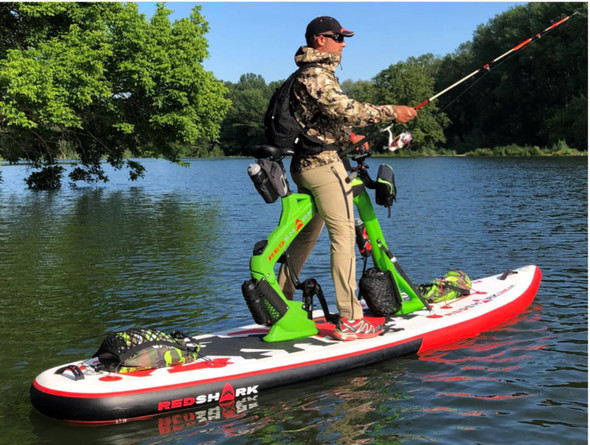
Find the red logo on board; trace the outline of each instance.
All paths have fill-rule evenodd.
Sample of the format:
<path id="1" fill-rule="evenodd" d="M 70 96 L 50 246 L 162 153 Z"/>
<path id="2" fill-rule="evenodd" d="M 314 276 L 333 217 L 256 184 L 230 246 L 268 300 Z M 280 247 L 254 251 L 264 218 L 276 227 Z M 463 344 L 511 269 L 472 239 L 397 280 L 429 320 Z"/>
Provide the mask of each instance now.
<path id="1" fill-rule="evenodd" d="M 225 403 L 223 402 L 233 401 L 235 398 L 235 392 L 233 387 L 228 383 L 226 383 L 222 391 L 221 397 L 220 398 L 219 403 Z"/>

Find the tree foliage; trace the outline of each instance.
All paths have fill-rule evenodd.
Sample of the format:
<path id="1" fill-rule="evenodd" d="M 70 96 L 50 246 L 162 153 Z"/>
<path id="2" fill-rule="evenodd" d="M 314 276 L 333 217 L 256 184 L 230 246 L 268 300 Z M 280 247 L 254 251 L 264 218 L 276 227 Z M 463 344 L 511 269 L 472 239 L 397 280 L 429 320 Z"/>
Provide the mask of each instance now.
<path id="1" fill-rule="evenodd" d="M 379 73 L 375 79 L 375 86 L 379 103 L 406 105 L 415 107 L 434 94 L 434 79 L 431 73 L 435 70 L 434 59 L 430 54 L 419 59 L 410 58 L 405 62 L 400 62 Z M 432 149 L 445 142 L 444 129 L 448 124 L 448 120 L 444 114 L 439 114 L 437 105 L 433 104 L 420 110 L 416 118 L 406 125 L 413 134 L 414 144 L 424 149 Z"/>
<path id="2" fill-rule="evenodd" d="M 345 94 L 350 97 L 360 102 L 376 104 L 378 100 L 376 92 L 375 85 L 373 81 L 366 81 L 360 80 L 358 81 L 346 80 L 341 83 L 342 90 Z"/>
<path id="3" fill-rule="evenodd" d="M 59 186 L 63 170 L 54 164 L 63 157 L 78 158 L 80 165 L 69 174 L 72 180 L 106 180 L 100 161 L 105 159 L 115 167 L 128 166 L 133 178 L 143 174 L 142 165 L 125 157 L 163 157 L 176 161 L 180 156 L 234 155 L 249 155 L 251 145 L 265 143 L 263 119 L 270 96 L 283 81 L 267 82 L 258 74 L 243 74 L 238 83 L 221 83 L 201 65 L 208 56 L 206 35 L 210 27 L 196 6 L 189 17 L 170 23 L 170 11 L 159 3 L 155 14 L 148 22 L 133 3 L 0 3 L 0 157 L 13 161 L 24 159 L 49 169 L 29 178 L 31 188 Z M 417 105 L 563 17 L 576 13 L 570 20 L 496 65 L 490 72 L 484 71 L 420 109 L 416 119 L 396 130 L 408 129 L 413 132 L 415 149 L 428 151 L 447 147 L 462 153 L 482 147 L 572 147 L 587 151 L 588 141 L 588 30 L 587 3 L 533 2 L 513 7 L 474 30 L 473 39 L 460 45 L 454 52 L 443 57 L 426 54 L 393 63 L 370 80 L 341 82 L 344 92 L 359 101 L 378 104 Z"/>
<path id="4" fill-rule="evenodd" d="M 59 158 L 75 156 L 81 163 L 70 175 L 73 180 L 87 180 L 106 179 L 100 163 L 103 158 L 118 169 L 127 164 L 133 177 L 142 174 L 141 166 L 135 162 L 125 162 L 125 156 L 161 156 L 175 161 L 201 139 L 217 140 L 221 123 L 230 103 L 225 97 L 226 87 L 203 68 L 202 63 L 208 56 L 206 35 L 209 26 L 200 14 L 200 6 L 195 7 L 189 17 L 170 23 L 170 11 L 161 3 L 149 23 L 133 3 L 69 3 L 0 3 L 0 25 L 3 37 L 0 41 L 0 156 L 11 161 L 25 159 L 39 166 L 53 166 Z M 43 188 L 41 182 L 32 187 Z M 46 185 L 55 186 L 55 180 Z"/>
<path id="5" fill-rule="evenodd" d="M 267 106 L 274 89 L 266 84 L 262 76 L 249 73 L 241 76 L 240 80 L 237 84 L 227 83 L 229 92 L 228 97 L 232 101 L 232 105 L 222 125 L 222 137 L 225 155 L 247 155 L 253 145 L 266 143 L 263 124 L 264 116 Z"/>

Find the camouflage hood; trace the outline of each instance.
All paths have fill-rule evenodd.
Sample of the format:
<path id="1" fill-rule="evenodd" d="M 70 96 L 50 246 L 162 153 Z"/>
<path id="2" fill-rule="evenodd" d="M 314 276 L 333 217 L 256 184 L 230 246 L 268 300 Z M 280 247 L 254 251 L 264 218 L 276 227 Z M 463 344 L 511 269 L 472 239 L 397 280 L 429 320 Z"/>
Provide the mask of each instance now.
<path id="1" fill-rule="evenodd" d="M 295 63 L 299 66 L 308 63 L 313 63 L 320 66 L 304 69 L 298 76 L 293 85 L 293 95 L 296 100 L 292 103 L 294 116 L 302 128 L 307 127 L 306 134 L 321 141 L 326 145 L 334 145 L 343 148 L 349 144 L 352 128 L 370 126 L 377 123 L 391 121 L 396 118 L 396 105 L 375 105 L 359 102 L 346 96 L 342 89 L 336 76 L 335 71 L 341 61 L 342 55 L 323 52 L 309 47 L 300 47 L 295 56 Z M 336 151 L 327 150 L 318 154 L 312 155 L 299 155 L 294 158 L 291 167 L 292 171 L 297 172 L 341 161 Z"/>
<path id="2" fill-rule="evenodd" d="M 294 58 L 296 65 L 299 66 L 306 63 L 317 63 L 323 65 L 324 68 L 334 72 L 340 64 L 342 58 L 342 54 L 335 54 L 322 52 L 310 47 L 300 47 L 297 51 Z"/>

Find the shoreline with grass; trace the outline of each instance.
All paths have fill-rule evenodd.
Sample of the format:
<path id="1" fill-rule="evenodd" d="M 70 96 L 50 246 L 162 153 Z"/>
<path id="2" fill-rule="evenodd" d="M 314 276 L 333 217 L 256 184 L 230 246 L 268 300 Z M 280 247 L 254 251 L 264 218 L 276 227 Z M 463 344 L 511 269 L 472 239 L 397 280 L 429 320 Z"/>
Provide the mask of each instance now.
<path id="1" fill-rule="evenodd" d="M 475 157 L 541 157 L 564 156 L 588 156 L 588 151 L 581 151 L 568 146 L 563 140 L 550 147 L 544 148 L 537 146 L 520 146 L 516 144 L 512 144 L 504 146 L 498 146 L 493 148 L 483 147 L 460 153 L 453 149 L 427 149 L 416 151 L 409 150 L 397 152 L 396 155 L 403 157 L 434 157 L 438 156 Z M 387 154 L 382 155 L 387 157 Z"/>
<path id="2" fill-rule="evenodd" d="M 561 142 L 549 148 L 541 148 L 537 146 L 519 146 L 515 144 L 490 148 L 478 148 L 467 152 L 459 153 L 453 149 L 437 149 L 409 150 L 398 151 L 394 154 L 372 151 L 372 157 L 386 158 L 389 157 L 555 157 L 588 156 L 588 151 L 582 151 L 569 147 L 565 143 Z M 252 156 L 225 155 L 219 150 L 215 150 L 206 154 L 202 152 L 200 156 L 184 156 L 180 159 L 216 159 L 249 158 Z M 0 165 L 12 165 L 16 164 L 25 165 L 36 165 L 40 168 L 46 165 L 44 161 L 36 163 L 30 160 L 20 159 L 16 162 L 0 157 Z M 75 156 L 69 156 L 56 160 L 57 164 L 78 163 L 81 161 Z M 139 157 L 129 154 L 123 158 L 136 159 L 149 159 L 149 157 Z"/>

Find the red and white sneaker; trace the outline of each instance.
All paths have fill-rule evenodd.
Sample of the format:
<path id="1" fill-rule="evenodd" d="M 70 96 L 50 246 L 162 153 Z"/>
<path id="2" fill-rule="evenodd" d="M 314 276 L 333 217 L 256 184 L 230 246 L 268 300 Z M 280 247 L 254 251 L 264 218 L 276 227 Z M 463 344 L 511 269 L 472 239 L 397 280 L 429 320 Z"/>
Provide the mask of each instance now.
<path id="1" fill-rule="evenodd" d="M 384 330 L 383 325 L 379 324 L 375 326 L 364 319 L 356 320 L 348 320 L 344 318 L 340 318 L 336 326 L 333 336 L 337 339 L 343 341 L 349 341 L 359 339 L 363 339 L 375 337 L 381 334 Z"/>

